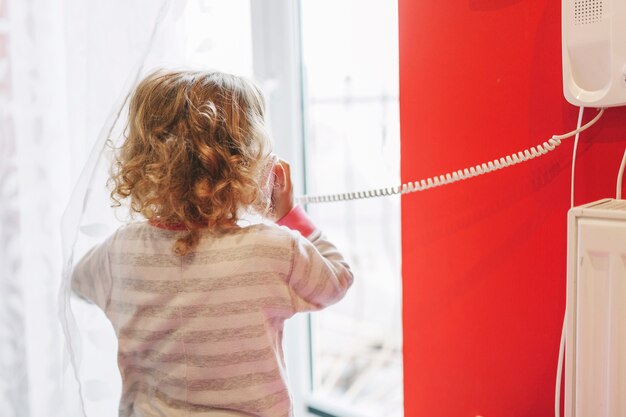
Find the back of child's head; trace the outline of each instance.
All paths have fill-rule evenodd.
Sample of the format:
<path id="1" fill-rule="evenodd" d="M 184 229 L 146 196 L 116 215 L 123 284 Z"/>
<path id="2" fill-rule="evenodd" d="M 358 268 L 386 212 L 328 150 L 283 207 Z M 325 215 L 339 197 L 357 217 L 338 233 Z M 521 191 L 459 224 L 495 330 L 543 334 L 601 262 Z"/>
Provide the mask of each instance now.
<path id="1" fill-rule="evenodd" d="M 264 101 L 260 88 L 245 78 L 219 72 L 157 71 L 148 76 L 138 85 L 131 98 L 126 138 L 117 155 L 117 160 L 112 169 L 111 181 L 113 188 L 111 195 L 116 202 L 129 198 L 131 210 L 142 214 L 146 218 L 168 226 L 178 226 L 188 231 L 175 244 L 174 251 L 181 256 L 189 253 L 198 244 L 201 229 L 222 232 L 235 228 L 241 212 L 247 209 L 267 210 L 270 202 L 263 190 L 270 158 L 271 144 L 264 125 Z"/>

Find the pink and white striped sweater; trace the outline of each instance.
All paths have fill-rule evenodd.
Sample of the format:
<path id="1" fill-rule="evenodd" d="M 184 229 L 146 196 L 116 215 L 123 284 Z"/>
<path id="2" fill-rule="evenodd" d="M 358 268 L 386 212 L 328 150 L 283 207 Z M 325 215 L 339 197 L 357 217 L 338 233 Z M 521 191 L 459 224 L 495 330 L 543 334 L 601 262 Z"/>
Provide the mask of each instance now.
<path id="1" fill-rule="evenodd" d="M 173 244 L 181 232 L 159 228 L 145 222 L 134 223 L 121 228 L 104 242 L 87 253 L 73 270 L 73 290 L 102 308 L 113 325 L 119 342 L 118 363 L 123 382 L 119 416 L 140 417 L 167 416 L 214 417 L 289 417 L 293 415 L 286 379 L 282 348 L 283 322 L 297 312 L 318 310 L 341 299 L 352 282 L 352 273 L 339 252 L 316 229 L 298 206 L 279 222 L 301 231 L 307 238 L 285 227 L 270 225 L 249 226 L 226 235 L 204 234 L 194 253 L 182 258 L 172 254 Z"/>

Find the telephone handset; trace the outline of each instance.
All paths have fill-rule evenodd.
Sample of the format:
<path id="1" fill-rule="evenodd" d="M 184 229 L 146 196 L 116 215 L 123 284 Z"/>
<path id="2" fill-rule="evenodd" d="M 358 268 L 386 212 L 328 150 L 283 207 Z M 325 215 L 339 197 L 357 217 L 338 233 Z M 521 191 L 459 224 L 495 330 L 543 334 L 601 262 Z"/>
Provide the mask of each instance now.
<path id="1" fill-rule="evenodd" d="M 275 166 L 278 162 L 279 158 L 273 153 L 268 156 L 268 160 L 264 168 L 262 176 L 262 184 L 263 196 L 266 200 L 271 198 L 274 186 L 275 178 Z"/>
<path id="2" fill-rule="evenodd" d="M 264 191 L 265 197 L 270 203 L 270 210 L 271 216 L 277 219 L 281 218 L 289 212 L 293 207 L 295 200 L 293 196 L 293 188 L 291 180 L 290 166 L 286 161 L 282 160 L 275 155 L 271 153 L 266 169 L 264 183 Z"/>

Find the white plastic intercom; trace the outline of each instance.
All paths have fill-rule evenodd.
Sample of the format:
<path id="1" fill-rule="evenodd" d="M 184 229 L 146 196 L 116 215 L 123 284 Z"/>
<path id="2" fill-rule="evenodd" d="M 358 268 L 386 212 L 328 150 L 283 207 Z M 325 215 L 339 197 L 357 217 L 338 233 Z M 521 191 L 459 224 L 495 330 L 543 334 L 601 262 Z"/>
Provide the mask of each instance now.
<path id="1" fill-rule="evenodd" d="M 626 0 L 562 0 L 562 46 L 564 95 L 568 102 L 578 106 L 593 107 L 608 107 L 626 105 Z"/>

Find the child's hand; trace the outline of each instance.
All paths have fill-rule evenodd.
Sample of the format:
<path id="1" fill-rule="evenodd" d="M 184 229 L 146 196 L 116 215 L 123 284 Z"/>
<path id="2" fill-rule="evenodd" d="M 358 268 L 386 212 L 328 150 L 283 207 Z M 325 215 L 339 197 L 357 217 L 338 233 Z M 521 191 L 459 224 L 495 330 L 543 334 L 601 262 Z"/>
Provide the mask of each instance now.
<path id="1" fill-rule="evenodd" d="M 272 206 L 270 216 L 271 220 L 275 221 L 279 220 L 291 211 L 294 206 L 294 200 L 293 191 L 290 173 L 290 167 L 289 163 L 279 158 L 273 169 L 275 179 L 272 194 Z"/>

